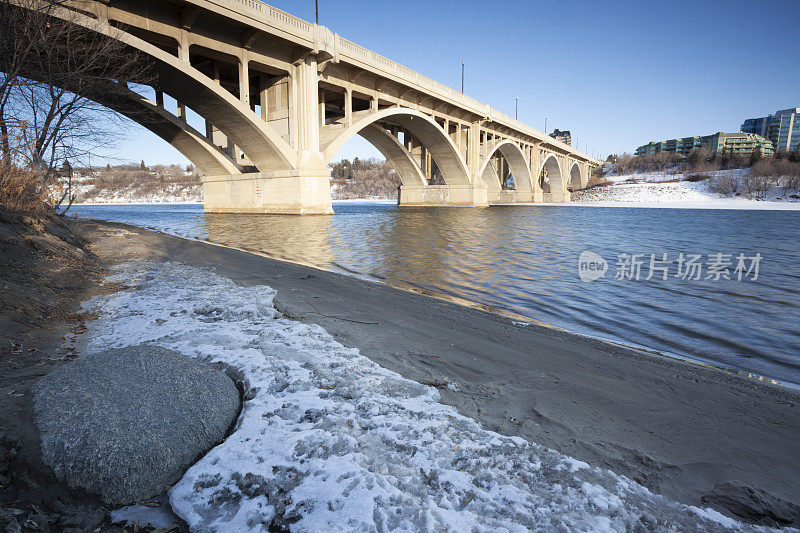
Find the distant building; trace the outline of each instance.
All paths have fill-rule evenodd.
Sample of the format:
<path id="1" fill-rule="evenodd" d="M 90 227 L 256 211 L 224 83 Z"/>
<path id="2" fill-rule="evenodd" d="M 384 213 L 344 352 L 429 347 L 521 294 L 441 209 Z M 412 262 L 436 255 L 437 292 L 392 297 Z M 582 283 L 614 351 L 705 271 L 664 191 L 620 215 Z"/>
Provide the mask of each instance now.
<path id="1" fill-rule="evenodd" d="M 762 155 L 770 155 L 774 153 L 774 148 L 771 142 L 762 136 L 751 133 L 738 132 L 734 133 L 727 133 L 719 132 L 712 135 L 688 137 L 663 141 L 654 141 L 645 145 L 638 147 L 636 151 L 637 156 L 656 154 L 661 152 L 683 154 L 688 154 L 691 150 L 703 149 L 712 154 L 724 152 L 729 153 L 749 154 L 760 151 Z"/>
<path id="2" fill-rule="evenodd" d="M 550 135 L 551 137 L 568 145 L 571 145 L 571 135 L 569 130 L 563 130 L 555 129 Z"/>
<path id="3" fill-rule="evenodd" d="M 770 140 L 774 147 L 775 151 L 795 151 L 800 143 L 800 108 L 796 107 L 777 111 L 774 115 L 769 115 L 765 117 L 746 119 L 740 128 L 742 132 L 757 134 Z"/>

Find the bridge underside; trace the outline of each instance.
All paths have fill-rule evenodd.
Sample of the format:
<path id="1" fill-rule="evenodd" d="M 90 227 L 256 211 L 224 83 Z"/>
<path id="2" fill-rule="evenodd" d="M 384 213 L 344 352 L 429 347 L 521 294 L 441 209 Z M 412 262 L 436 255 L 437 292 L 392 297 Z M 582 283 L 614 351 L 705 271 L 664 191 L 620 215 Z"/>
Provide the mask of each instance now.
<path id="1" fill-rule="evenodd" d="M 151 60 L 158 79 L 153 84 L 155 102 L 133 92 L 100 102 L 147 127 L 185 155 L 203 174 L 204 209 L 209 212 L 304 214 L 331 214 L 330 162 L 349 139 L 358 134 L 378 149 L 399 175 L 398 204 L 406 206 L 473 206 L 570 200 L 570 191 L 585 187 L 592 168 L 598 164 L 589 157 L 486 106 L 317 26 L 260 3 L 187 0 L 154 3 L 144 0 L 102 2 L 89 0 L 80 12 L 62 10 L 63 17 L 88 29 L 112 36 Z M 166 94 L 177 102 L 177 112 L 169 111 L 164 104 Z M 187 110 L 191 110 L 205 124 L 190 126 Z"/>

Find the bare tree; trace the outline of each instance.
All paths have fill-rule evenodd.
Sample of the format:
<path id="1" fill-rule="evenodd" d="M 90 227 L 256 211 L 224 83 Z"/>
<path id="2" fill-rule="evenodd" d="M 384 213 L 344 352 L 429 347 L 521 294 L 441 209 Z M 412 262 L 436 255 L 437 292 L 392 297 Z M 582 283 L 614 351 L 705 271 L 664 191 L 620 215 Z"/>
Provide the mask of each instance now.
<path id="1" fill-rule="evenodd" d="M 97 102 L 126 101 L 128 92 L 127 83 L 150 83 L 149 64 L 142 55 L 116 40 L 81 24 L 84 14 L 74 9 L 77 3 L 64 0 L 0 0 L 0 133 L 3 168 L 7 170 L 13 167 L 24 169 L 33 181 L 27 188 L 45 198 L 50 195 L 56 208 L 66 201 L 68 208 L 73 198 L 69 187 L 64 190 L 58 177 L 58 165 L 67 159 L 79 164 L 100 147 L 107 147 L 117 136 L 121 118 Z"/>

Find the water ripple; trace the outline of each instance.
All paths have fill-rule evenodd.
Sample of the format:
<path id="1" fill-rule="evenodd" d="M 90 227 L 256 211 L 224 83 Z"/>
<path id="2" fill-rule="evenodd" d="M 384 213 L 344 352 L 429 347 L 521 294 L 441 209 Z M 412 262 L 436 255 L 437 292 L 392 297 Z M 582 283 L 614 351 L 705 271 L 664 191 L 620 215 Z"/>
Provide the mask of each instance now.
<path id="1" fill-rule="evenodd" d="M 488 209 L 398 208 L 391 205 L 336 205 L 337 215 L 310 217 L 203 214 L 201 206 L 78 206 L 81 215 L 123 221 L 263 252 L 271 256 L 380 280 L 396 286 L 411 286 L 522 314 L 563 328 L 757 373 L 800 385 L 800 284 L 800 247 L 797 243 L 799 212 L 552 207 L 499 207 Z M 613 279 L 619 253 L 644 254 L 646 268 L 651 254 L 666 254 L 673 260 L 681 253 L 761 254 L 763 258 L 758 281 L 662 279 L 627 281 Z M 577 277 L 577 257 L 585 250 L 595 251 L 609 261 L 609 271 L 604 279 L 585 284 Z"/>

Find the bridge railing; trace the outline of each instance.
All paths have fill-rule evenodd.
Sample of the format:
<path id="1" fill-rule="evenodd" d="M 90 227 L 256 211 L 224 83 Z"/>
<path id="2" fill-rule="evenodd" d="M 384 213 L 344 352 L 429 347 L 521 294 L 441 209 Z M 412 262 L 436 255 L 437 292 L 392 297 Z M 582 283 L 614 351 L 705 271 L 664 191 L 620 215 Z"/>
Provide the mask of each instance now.
<path id="1" fill-rule="evenodd" d="M 259 0 L 214 0 L 214 3 L 227 7 L 235 11 L 242 13 L 255 19 L 273 25 L 288 27 L 287 29 L 301 32 L 307 36 L 313 36 L 314 30 L 314 25 L 302 19 L 267 4 Z"/>
<path id="2" fill-rule="evenodd" d="M 510 127 L 522 133 L 547 142 L 570 152 L 578 152 L 574 148 L 543 133 L 517 120 L 446 85 L 432 79 L 346 39 L 337 35 L 340 53 L 344 51 L 345 55 L 379 69 L 387 71 L 404 81 L 424 88 L 436 96 L 444 97 L 464 108 L 490 120 Z"/>

